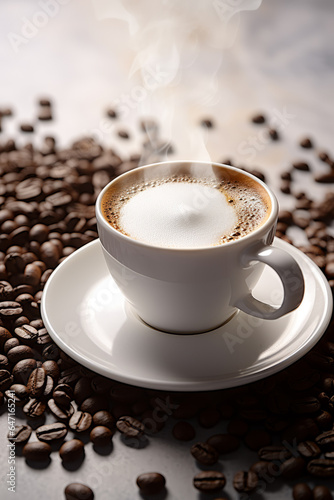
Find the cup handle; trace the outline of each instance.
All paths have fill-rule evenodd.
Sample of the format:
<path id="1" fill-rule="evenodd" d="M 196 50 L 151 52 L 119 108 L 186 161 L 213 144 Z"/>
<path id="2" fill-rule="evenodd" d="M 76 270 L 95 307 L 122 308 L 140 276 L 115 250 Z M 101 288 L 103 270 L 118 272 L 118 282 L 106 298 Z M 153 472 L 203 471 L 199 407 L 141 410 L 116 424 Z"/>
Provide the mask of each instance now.
<path id="1" fill-rule="evenodd" d="M 301 269 L 293 257 L 285 251 L 273 246 L 266 246 L 259 251 L 244 255 L 244 264 L 249 265 L 255 261 L 259 261 L 271 267 L 278 275 L 282 283 L 284 294 L 282 303 L 278 308 L 258 300 L 249 292 L 246 296 L 239 298 L 235 305 L 241 310 L 250 315 L 264 319 L 276 319 L 292 311 L 298 307 L 303 299 L 304 291 L 304 280 Z"/>

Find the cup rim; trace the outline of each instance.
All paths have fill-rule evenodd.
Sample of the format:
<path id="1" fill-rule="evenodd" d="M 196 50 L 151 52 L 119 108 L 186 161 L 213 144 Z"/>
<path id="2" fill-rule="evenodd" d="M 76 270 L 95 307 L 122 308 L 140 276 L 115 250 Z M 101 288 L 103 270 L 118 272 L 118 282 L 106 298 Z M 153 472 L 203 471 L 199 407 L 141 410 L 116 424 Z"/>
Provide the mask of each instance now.
<path id="1" fill-rule="evenodd" d="M 272 190 L 261 180 L 252 174 L 241 169 L 230 165 L 211 161 L 183 160 L 175 160 L 169 161 L 167 160 L 137 167 L 117 176 L 106 185 L 99 194 L 95 204 L 95 210 L 97 221 L 101 224 L 104 229 L 125 243 L 136 245 L 144 249 L 153 249 L 158 251 L 173 252 L 175 253 L 212 251 L 233 246 L 239 244 L 245 243 L 254 238 L 266 233 L 269 227 L 273 226 L 278 217 L 278 202 L 276 197 Z M 264 188 L 270 198 L 271 206 L 271 212 L 265 222 L 258 228 L 246 235 L 236 240 L 225 242 L 219 245 L 190 248 L 177 248 L 155 245 L 134 239 L 122 233 L 109 224 L 105 219 L 102 213 L 101 204 L 103 196 L 112 184 L 120 179 L 131 175 L 134 170 L 142 170 L 168 164 L 168 165 L 187 164 L 209 165 L 220 167 L 237 172 L 250 178 Z"/>

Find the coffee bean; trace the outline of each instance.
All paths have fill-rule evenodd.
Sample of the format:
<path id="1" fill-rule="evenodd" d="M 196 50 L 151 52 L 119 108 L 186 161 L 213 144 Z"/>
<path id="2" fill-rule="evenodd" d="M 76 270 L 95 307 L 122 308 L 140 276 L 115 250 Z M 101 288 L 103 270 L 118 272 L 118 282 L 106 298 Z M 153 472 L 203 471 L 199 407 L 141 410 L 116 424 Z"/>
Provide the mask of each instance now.
<path id="1" fill-rule="evenodd" d="M 8 398 L 14 399 L 16 405 L 18 406 L 22 406 L 26 404 L 29 398 L 29 394 L 25 385 L 21 384 L 14 384 L 10 386 L 10 387 L 6 392 L 7 399 Z"/>
<path id="2" fill-rule="evenodd" d="M 255 491 L 258 485 L 258 478 L 257 474 L 251 471 L 248 472 L 244 471 L 240 471 L 235 474 L 233 481 L 233 485 L 234 489 L 240 493 L 251 493 Z"/>
<path id="3" fill-rule="evenodd" d="M 214 426 L 220 421 L 221 417 L 220 413 L 216 408 L 208 407 L 203 410 L 199 413 L 198 420 L 200 425 L 205 428 L 210 428 Z"/>
<path id="4" fill-rule="evenodd" d="M 192 440 L 195 436 L 196 433 L 194 428 L 189 422 L 183 421 L 181 421 L 176 423 L 173 427 L 172 432 L 174 438 L 180 441 L 188 441 Z"/>
<path id="5" fill-rule="evenodd" d="M 305 171 L 309 171 L 310 169 L 308 163 L 300 161 L 293 163 L 293 168 L 297 170 Z"/>
<path id="6" fill-rule="evenodd" d="M 216 471 L 203 471 L 196 474 L 193 479 L 193 484 L 195 488 L 203 492 L 212 492 L 217 491 L 225 487 L 226 481 L 225 475 L 223 473 Z"/>
<path id="7" fill-rule="evenodd" d="M 128 437 L 139 437 L 143 435 L 145 430 L 144 426 L 141 422 L 134 418 L 130 416 L 122 416 L 117 420 L 116 425 L 117 429 L 123 434 Z"/>
<path id="8" fill-rule="evenodd" d="M 270 138 L 274 141 L 278 140 L 279 138 L 279 134 L 277 130 L 272 128 L 270 129 L 269 129 L 268 133 Z"/>
<path id="9" fill-rule="evenodd" d="M 333 451 L 334 449 L 334 430 L 330 430 L 318 435 L 315 440 L 318 445 L 319 445 L 321 449 L 328 451 Z"/>
<path id="10" fill-rule="evenodd" d="M 63 422 L 67 422 L 71 417 L 74 413 L 74 408 L 72 404 L 67 408 L 66 409 L 59 406 L 54 400 L 55 399 L 50 399 L 47 404 L 48 404 L 48 407 L 52 413 L 59 421 Z"/>
<path id="11" fill-rule="evenodd" d="M 194 458 L 199 462 L 205 465 L 211 465 L 215 464 L 218 460 L 219 456 L 219 454 L 215 448 L 206 443 L 195 443 L 191 448 L 191 453 Z"/>
<path id="12" fill-rule="evenodd" d="M 27 385 L 27 389 L 31 396 L 32 397 L 38 397 L 42 395 L 43 393 L 46 382 L 46 373 L 43 367 L 39 367 L 41 368 L 36 368 L 30 375 Z"/>
<path id="13" fill-rule="evenodd" d="M 84 457 L 84 446 L 83 442 L 77 439 L 73 439 L 66 442 L 61 446 L 59 450 L 59 454 L 64 463 L 67 463 L 81 459 Z"/>
<path id="14" fill-rule="evenodd" d="M 58 384 L 55 388 L 53 392 L 53 398 L 56 403 L 60 406 L 64 408 L 69 408 L 70 404 L 74 397 L 73 391 L 71 387 L 67 384 Z"/>
<path id="15" fill-rule="evenodd" d="M 20 341 L 17 338 L 13 337 L 5 341 L 3 348 L 4 355 L 5 354 L 7 354 L 11 349 L 20 345 Z"/>
<path id="16" fill-rule="evenodd" d="M 64 438 L 67 434 L 67 429 L 66 425 L 62 423 L 56 422 L 57 423 L 48 424 L 41 426 L 36 429 L 36 435 L 39 440 L 44 442 L 48 442 L 57 441 Z"/>
<path id="17" fill-rule="evenodd" d="M 213 121 L 211 119 L 205 118 L 207 119 L 202 119 L 200 123 L 202 127 L 206 128 L 208 129 L 213 128 Z"/>
<path id="18" fill-rule="evenodd" d="M 48 399 L 52 396 L 52 393 L 54 389 L 54 381 L 51 376 L 47 375 L 46 376 L 46 381 L 43 392 L 41 396 L 41 397 L 43 400 Z"/>
<path id="19" fill-rule="evenodd" d="M 313 143 L 311 139 L 307 137 L 303 138 L 299 143 L 301 147 L 307 149 L 313 148 Z"/>
<path id="20" fill-rule="evenodd" d="M 38 120 L 43 121 L 47 121 L 52 120 L 52 115 L 51 108 L 45 106 L 40 109 L 38 115 Z"/>
<path id="21" fill-rule="evenodd" d="M 22 453 L 24 457 L 28 460 L 37 461 L 44 461 L 48 460 L 51 453 L 51 446 L 47 443 L 40 442 L 38 441 L 39 442 L 35 442 L 27 443 L 23 448 Z"/>
<path id="22" fill-rule="evenodd" d="M 266 119 L 264 115 L 262 114 L 256 114 L 252 117 L 251 121 L 256 124 L 262 124 L 266 122 Z"/>
<path id="23" fill-rule="evenodd" d="M 302 475 L 304 471 L 305 467 L 305 461 L 303 458 L 299 457 L 292 457 L 288 459 L 281 463 L 280 468 L 280 473 L 283 479 L 287 480 L 294 479 Z"/>
<path id="24" fill-rule="evenodd" d="M 320 408 L 320 404 L 316 397 L 308 396 L 307 397 L 299 398 L 296 399 L 292 402 L 291 407 L 292 411 L 299 414 L 304 414 L 313 413 L 317 412 Z"/>
<path id="25" fill-rule="evenodd" d="M 0 326 L 0 349 L 2 349 L 3 348 L 6 341 L 12 338 L 12 337 L 11 333 L 7 329 L 2 326 Z"/>
<path id="26" fill-rule="evenodd" d="M 64 490 L 66 500 L 94 500 L 94 494 L 92 490 L 92 489 L 85 485 L 80 483 L 70 483 L 70 484 L 66 486 L 65 491 Z"/>
<path id="27" fill-rule="evenodd" d="M 103 426 L 97 426 L 92 429 L 90 433 L 90 439 L 93 444 L 97 446 L 104 446 L 110 444 L 111 439 L 113 435 L 112 431 L 107 427 Z"/>
<path id="28" fill-rule="evenodd" d="M 148 495 L 157 494 L 161 492 L 165 487 L 166 482 L 165 478 L 162 474 L 155 472 L 146 472 L 148 473 L 143 473 L 138 476 L 136 480 L 136 483 L 140 490 L 144 495 Z"/>
<path id="29" fill-rule="evenodd" d="M 9 274 L 22 273 L 25 267 L 25 263 L 23 257 L 18 253 L 11 253 L 7 254 L 4 260 L 4 264 L 6 268 L 6 269 Z M 2 226 L 2 230 L 4 230 L 3 225 Z"/>
<path id="30" fill-rule="evenodd" d="M 43 402 L 35 398 L 31 398 L 25 405 L 23 408 L 23 412 L 25 413 L 27 417 L 32 418 L 37 418 L 41 417 L 44 413 L 46 408 L 46 404 Z"/>
<path id="31" fill-rule="evenodd" d="M 27 345 L 32 345 L 36 343 L 38 336 L 38 332 L 35 328 L 30 325 L 22 325 L 22 326 L 15 329 L 15 334 L 19 339 L 21 342 Z"/>
<path id="32" fill-rule="evenodd" d="M 114 430 L 116 425 L 116 420 L 113 415 L 110 412 L 103 410 L 100 411 L 95 413 L 93 417 L 93 423 L 96 427 L 100 425 L 105 426 L 112 430 Z"/>
<path id="33" fill-rule="evenodd" d="M 315 417 L 315 421 L 319 428 L 323 430 L 328 430 L 332 428 L 333 422 L 333 418 L 331 414 L 327 411 L 322 411 L 320 414 Z M 318 398 L 321 404 L 321 402 L 318 395 Z"/>
<path id="34" fill-rule="evenodd" d="M 29 346 L 25 345 L 19 345 L 15 347 L 14 347 L 8 351 L 7 355 L 8 359 L 11 363 L 15 364 L 19 361 L 25 359 L 33 358 L 34 354 L 33 350 Z"/>
<path id="35" fill-rule="evenodd" d="M 10 366 L 10 362 L 7 356 L 0 354 L 0 370 L 3 369 L 7 370 Z"/>
<path id="36" fill-rule="evenodd" d="M 73 431 L 78 432 L 84 432 L 88 430 L 91 426 L 92 422 L 92 417 L 89 413 L 80 411 L 76 411 L 72 416 L 69 421 L 69 426 Z"/>
<path id="37" fill-rule="evenodd" d="M 0 303 L 0 318 L 8 318 L 12 319 L 20 316 L 23 312 L 23 310 L 21 306 L 18 302 L 12 301 L 3 301 L 1 302 Z"/>
<path id="38" fill-rule="evenodd" d="M 91 384 L 93 391 L 97 394 L 103 394 L 107 393 L 110 388 L 112 384 L 112 381 L 102 376 L 96 376 L 91 379 Z"/>
<path id="39" fill-rule="evenodd" d="M 0 372 L 0 391 L 3 392 L 5 391 L 13 384 L 14 378 L 8 370 L 1 369 Z"/>
<path id="40" fill-rule="evenodd" d="M 15 425 L 15 426 L 14 430 L 10 430 L 8 433 L 7 437 L 10 442 L 14 442 L 17 444 L 26 444 L 30 437 L 32 432 L 32 428 L 28 425 Z"/>
<path id="41" fill-rule="evenodd" d="M 276 463 L 271 462 L 267 461 L 260 461 L 253 463 L 249 470 L 252 472 L 256 473 L 259 478 L 262 479 L 267 482 L 272 482 L 272 477 L 276 477 L 280 475 L 279 465 Z"/>
<path id="42" fill-rule="evenodd" d="M 332 172 L 323 174 L 319 174 L 315 176 L 314 177 L 315 182 L 321 183 L 325 183 L 325 184 L 334 182 L 334 175 L 333 170 Z"/>
<path id="43" fill-rule="evenodd" d="M 92 396 L 87 398 L 81 403 L 80 408 L 81 411 L 86 412 L 93 414 L 101 410 L 106 410 L 108 407 L 108 399 L 100 395 L 97 396 Z"/>
<path id="44" fill-rule="evenodd" d="M 311 488 L 305 483 L 297 483 L 293 488 L 293 499 L 296 500 L 313 500 L 313 494 Z"/>
<path id="45" fill-rule="evenodd" d="M 58 364 L 55 361 L 51 360 L 46 360 L 48 361 L 44 361 L 43 365 L 42 365 L 47 375 L 51 376 L 55 382 L 56 381 L 57 381 L 59 377 L 60 372 Z"/>
<path id="46" fill-rule="evenodd" d="M 317 486 L 315 486 L 313 490 L 313 500 L 333 500 L 333 497 L 331 492 L 327 486 L 319 485 Z"/>
<path id="47" fill-rule="evenodd" d="M 278 460 L 283 461 L 291 457 L 291 452 L 288 450 L 283 446 L 270 445 L 272 446 L 267 446 L 260 449 L 259 448 L 258 455 L 260 459 L 260 460 L 264 460 L 271 461 Z"/>
<path id="48" fill-rule="evenodd" d="M 310 461 L 307 466 L 307 471 L 312 475 L 318 477 L 323 477 L 325 478 L 330 477 L 334 477 L 334 459 L 323 459 L 319 458 Z"/>
<path id="49" fill-rule="evenodd" d="M 34 128 L 32 124 L 26 123 L 21 123 L 20 128 L 21 131 L 26 133 L 30 133 L 34 132 Z"/>
<path id="50" fill-rule="evenodd" d="M 216 449 L 219 454 L 223 454 L 232 452 L 239 448 L 240 444 L 238 437 L 228 434 L 218 434 L 211 436 L 207 439 L 207 443 L 211 446 Z"/>
<path id="51" fill-rule="evenodd" d="M 297 445 L 297 449 L 301 456 L 307 459 L 319 457 L 321 453 L 321 449 L 319 447 L 315 442 L 311 441 L 306 441 L 302 442 Z"/>

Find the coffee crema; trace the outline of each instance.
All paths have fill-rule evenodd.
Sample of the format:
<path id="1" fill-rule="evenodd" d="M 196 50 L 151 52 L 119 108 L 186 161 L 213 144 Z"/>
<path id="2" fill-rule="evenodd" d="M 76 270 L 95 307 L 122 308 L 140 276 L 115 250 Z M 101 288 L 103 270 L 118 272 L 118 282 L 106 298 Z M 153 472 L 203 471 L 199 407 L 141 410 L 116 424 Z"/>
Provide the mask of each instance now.
<path id="1" fill-rule="evenodd" d="M 107 222 L 121 233 L 131 238 L 154 246 L 183 249 L 207 247 L 219 245 L 239 239 L 260 227 L 268 218 L 270 211 L 270 202 L 269 195 L 263 187 L 251 178 L 245 175 L 221 169 L 223 174 L 217 178 L 207 178 L 197 177 L 190 174 L 179 174 L 147 180 L 135 179 L 134 183 L 122 182 L 117 186 L 117 179 L 105 193 L 102 199 L 102 213 Z"/>

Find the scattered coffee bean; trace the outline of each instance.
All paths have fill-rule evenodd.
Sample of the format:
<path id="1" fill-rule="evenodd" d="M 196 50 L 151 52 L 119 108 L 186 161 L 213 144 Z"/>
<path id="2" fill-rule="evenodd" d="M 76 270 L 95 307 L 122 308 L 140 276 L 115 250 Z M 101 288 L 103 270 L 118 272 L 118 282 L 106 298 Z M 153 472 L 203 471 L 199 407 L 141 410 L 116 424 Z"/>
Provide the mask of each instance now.
<path id="1" fill-rule="evenodd" d="M 20 406 L 24 406 L 27 402 L 29 398 L 29 394 L 25 385 L 21 384 L 14 384 L 10 386 L 10 387 L 5 393 L 8 399 L 12 399 L 15 401 L 15 405 Z"/>
<path id="2" fill-rule="evenodd" d="M 308 484 L 304 483 L 297 483 L 293 488 L 293 499 L 296 500 L 313 500 L 313 494 L 311 489 Z"/>
<path id="3" fill-rule="evenodd" d="M 143 435 L 145 430 L 145 428 L 143 424 L 138 420 L 130 416 L 122 416 L 117 420 L 116 425 L 118 430 L 123 434 L 128 437 L 139 437 Z"/>
<path id="4" fill-rule="evenodd" d="M 310 169 L 309 164 L 305 162 L 299 161 L 293 163 L 293 168 L 297 170 L 304 171 L 309 171 Z"/>
<path id="5" fill-rule="evenodd" d="M 300 142 L 300 146 L 303 148 L 308 149 L 313 148 L 313 143 L 311 139 L 307 137 L 304 137 Z"/>
<path id="6" fill-rule="evenodd" d="M 51 452 L 51 447 L 48 443 L 44 443 L 39 441 L 38 442 L 34 442 L 28 443 L 23 447 L 22 453 L 24 457 L 28 460 L 37 461 L 45 461 L 49 459 Z"/>
<path id="7" fill-rule="evenodd" d="M 88 430 L 91 426 L 92 422 L 92 417 L 89 413 L 80 411 L 76 411 L 72 416 L 69 421 L 69 426 L 73 431 L 78 432 L 84 432 Z"/>
<path id="8" fill-rule="evenodd" d="M 321 449 L 328 451 L 333 451 L 334 449 L 334 430 L 330 430 L 318 435 L 315 440 L 318 445 L 319 445 Z"/>
<path id="9" fill-rule="evenodd" d="M 94 494 L 92 489 L 86 485 L 85 485 L 81 483 L 70 483 L 70 484 L 66 486 L 65 491 L 64 490 L 66 500 L 94 500 Z"/>
<path id="10" fill-rule="evenodd" d="M 41 368 L 36 368 L 30 375 L 27 384 L 27 390 L 29 393 L 31 397 L 38 397 L 42 395 L 43 393 L 46 382 L 46 373 L 43 367 L 39 367 Z"/>
<path id="11" fill-rule="evenodd" d="M 113 435 L 112 431 L 107 427 L 103 426 L 97 426 L 92 429 L 90 433 L 90 439 L 93 444 L 97 446 L 104 446 L 110 444 L 111 439 Z"/>
<path id="12" fill-rule="evenodd" d="M 319 486 L 315 486 L 313 490 L 313 500 L 333 500 L 333 497 L 331 492 L 327 486 L 321 485 L 317 485 Z"/>
<path id="13" fill-rule="evenodd" d="M 205 118 L 207 119 L 202 119 L 200 123 L 202 127 L 209 129 L 213 128 L 213 121 L 211 119 Z"/>
<path id="14" fill-rule="evenodd" d="M 318 477 L 329 478 L 334 477 L 334 459 L 323 459 L 320 458 L 312 460 L 307 464 L 307 471 L 312 475 Z"/>
<path id="15" fill-rule="evenodd" d="M 218 460 L 219 456 L 219 454 L 215 448 L 207 443 L 195 443 L 191 448 L 191 453 L 194 458 L 199 462 L 205 465 L 211 465 L 215 464 Z"/>
<path id="16" fill-rule="evenodd" d="M 157 472 L 146 472 L 148 473 L 143 473 L 138 476 L 136 480 L 136 483 L 140 490 L 144 495 L 152 495 L 160 493 L 165 487 L 166 482 L 165 477 L 161 474 Z"/>
<path id="17" fill-rule="evenodd" d="M 265 116 L 262 114 L 257 114 L 252 117 L 251 121 L 256 124 L 262 124 L 266 122 Z"/>
<path id="18" fill-rule="evenodd" d="M 58 405 L 57 404 L 54 400 L 55 399 L 49 399 L 48 404 L 49 409 L 53 414 L 56 418 L 62 422 L 67 422 L 71 417 L 74 413 L 74 408 L 72 404 L 70 404 L 68 408 L 63 408 Z"/>
<path id="19" fill-rule="evenodd" d="M 31 133 L 34 132 L 34 128 L 32 124 L 26 123 L 22 123 L 20 126 L 20 130 L 23 132 Z"/>
<path id="20" fill-rule="evenodd" d="M 233 488 L 240 493 L 251 493 L 255 491 L 258 485 L 258 477 L 256 473 L 251 471 L 248 472 L 244 471 L 240 471 L 235 474 L 233 481 Z"/>
<path id="21" fill-rule="evenodd" d="M 225 475 L 223 473 L 216 471 L 203 471 L 196 474 L 193 479 L 193 484 L 195 488 L 203 492 L 212 492 L 217 491 L 225 487 L 226 481 Z"/>
<path id="22" fill-rule="evenodd" d="M 23 412 L 25 413 L 27 417 L 32 418 L 37 418 L 41 417 L 44 413 L 46 409 L 46 404 L 43 402 L 35 398 L 31 398 L 25 405 L 23 408 Z"/>
<path id="23" fill-rule="evenodd" d="M 63 443 L 59 450 L 59 454 L 64 463 L 67 463 L 81 459 L 84 457 L 84 446 L 83 442 L 77 439 L 72 439 Z"/>
<path id="24" fill-rule="evenodd" d="M 172 430 L 172 435 L 173 433 L 174 438 L 180 441 L 188 441 L 192 440 L 195 436 L 195 430 L 193 426 L 188 422 L 184 421 L 178 421 L 174 426 Z"/>
<path id="25" fill-rule="evenodd" d="M 280 468 L 280 473 L 283 479 L 287 480 L 294 479 L 302 475 L 305 469 L 306 464 L 304 459 L 300 457 L 292 457 L 288 459 L 281 463 Z"/>
<path id="26" fill-rule="evenodd" d="M 3 392 L 5 391 L 13 384 L 14 378 L 8 370 L 1 369 L 0 372 L 0 391 Z"/>
<path id="27" fill-rule="evenodd" d="M 14 442 L 17 444 L 23 444 L 27 443 L 32 433 L 32 428 L 28 425 L 15 425 L 15 426 L 14 430 L 10 430 L 8 433 L 7 437 L 10 442 Z"/>
<path id="28" fill-rule="evenodd" d="M 239 438 L 230 434 L 217 434 L 212 436 L 207 439 L 207 443 L 211 446 L 216 449 L 219 454 L 224 454 L 232 452 L 239 448 L 240 444 Z"/>
<path id="29" fill-rule="evenodd" d="M 273 461 L 278 460 L 283 461 L 291 457 L 291 452 L 283 446 L 278 446 L 270 445 L 272 446 L 267 446 L 260 449 L 259 448 L 258 455 L 260 459 L 260 460 Z"/>
<path id="30" fill-rule="evenodd" d="M 116 420 L 113 415 L 109 412 L 105 410 L 101 410 L 93 415 L 93 422 L 94 426 L 98 426 L 100 425 L 105 426 L 112 430 L 114 430 L 116 425 Z"/>
<path id="31" fill-rule="evenodd" d="M 297 445 L 297 449 L 301 456 L 307 459 L 315 458 L 319 457 L 321 453 L 321 449 L 319 447 L 315 442 L 311 441 L 305 441 L 303 442 L 302 442 Z"/>
<path id="32" fill-rule="evenodd" d="M 56 422 L 57 423 L 48 424 L 41 426 L 36 429 L 36 435 L 39 440 L 45 442 L 50 442 L 57 441 L 66 437 L 68 431 L 66 425 L 62 423 Z"/>
<path id="33" fill-rule="evenodd" d="M 279 134 L 277 130 L 271 128 L 268 133 L 270 138 L 274 141 L 279 140 Z"/>

